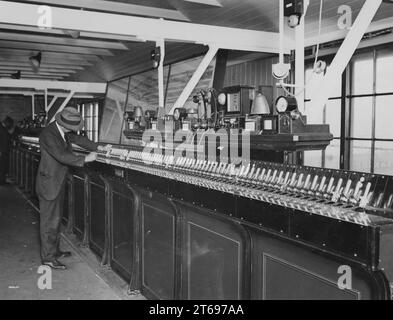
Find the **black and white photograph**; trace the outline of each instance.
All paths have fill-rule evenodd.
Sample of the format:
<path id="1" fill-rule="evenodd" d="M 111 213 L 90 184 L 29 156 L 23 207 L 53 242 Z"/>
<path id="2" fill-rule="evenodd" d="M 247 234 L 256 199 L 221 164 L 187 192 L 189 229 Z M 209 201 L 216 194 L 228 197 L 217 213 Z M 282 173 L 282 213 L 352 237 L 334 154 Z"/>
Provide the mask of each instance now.
<path id="1" fill-rule="evenodd" d="M 214 317 L 248 318 L 263 307 L 262 300 L 276 301 L 335 300 L 393 300 L 393 0 L 0 0 L 0 301 L 76 300 L 125 301 L 141 318 L 174 319 Z"/>

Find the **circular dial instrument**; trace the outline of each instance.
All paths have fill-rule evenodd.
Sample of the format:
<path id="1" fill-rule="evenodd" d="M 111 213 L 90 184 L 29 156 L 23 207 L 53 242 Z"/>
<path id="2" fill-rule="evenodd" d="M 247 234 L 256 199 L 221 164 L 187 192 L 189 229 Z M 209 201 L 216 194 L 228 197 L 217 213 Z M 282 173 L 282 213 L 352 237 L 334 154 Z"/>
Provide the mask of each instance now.
<path id="1" fill-rule="evenodd" d="M 220 93 L 218 96 L 218 103 L 223 106 L 224 104 L 225 106 L 226 100 L 226 94 L 224 93 Z"/>
<path id="2" fill-rule="evenodd" d="M 292 97 L 290 97 L 280 96 L 276 101 L 276 111 L 279 113 L 281 113 L 293 111 L 297 109 L 297 103 L 296 98 Z"/>

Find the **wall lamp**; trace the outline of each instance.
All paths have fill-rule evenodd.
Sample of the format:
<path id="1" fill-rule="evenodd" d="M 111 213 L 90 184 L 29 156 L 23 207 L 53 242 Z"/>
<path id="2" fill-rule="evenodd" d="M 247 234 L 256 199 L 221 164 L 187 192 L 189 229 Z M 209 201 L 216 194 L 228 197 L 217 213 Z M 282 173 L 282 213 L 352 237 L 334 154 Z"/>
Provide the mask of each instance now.
<path id="1" fill-rule="evenodd" d="M 161 56 L 161 49 L 160 47 L 156 47 L 155 49 L 151 51 L 151 59 L 153 63 L 153 68 L 158 68 L 160 64 Z"/>

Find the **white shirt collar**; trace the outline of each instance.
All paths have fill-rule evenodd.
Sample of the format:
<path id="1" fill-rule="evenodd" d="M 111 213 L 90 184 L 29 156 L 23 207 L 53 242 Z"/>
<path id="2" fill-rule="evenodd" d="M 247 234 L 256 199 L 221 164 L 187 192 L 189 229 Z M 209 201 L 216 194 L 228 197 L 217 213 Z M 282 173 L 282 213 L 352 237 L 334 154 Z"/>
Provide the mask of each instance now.
<path id="1" fill-rule="evenodd" d="M 66 141 L 65 138 L 65 133 L 64 132 L 57 122 L 56 123 L 57 127 L 64 141 Z"/>

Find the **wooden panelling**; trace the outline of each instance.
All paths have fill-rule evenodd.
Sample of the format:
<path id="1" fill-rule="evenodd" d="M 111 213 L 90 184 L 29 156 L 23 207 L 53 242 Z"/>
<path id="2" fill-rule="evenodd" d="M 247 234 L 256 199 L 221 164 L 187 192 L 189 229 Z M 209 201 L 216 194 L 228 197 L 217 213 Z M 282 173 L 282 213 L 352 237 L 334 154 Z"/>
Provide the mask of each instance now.
<path id="1" fill-rule="evenodd" d="M 275 100 L 279 95 L 283 94 L 282 90 L 276 86 L 277 81 L 272 75 L 272 65 L 278 62 L 278 58 L 274 57 L 270 58 L 256 60 L 228 66 L 225 78 L 224 85 L 226 86 L 243 85 L 247 85 L 254 86 L 257 90 L 259 86 L 272 87 L 273 91 L 273 101 L 268 101 L 271 106 Z M 267 95 L 264 91 L 263 93 Z"/>
<path id="2" fill-rule="evenodd" d="M 0 95 L 0 121 L 2 121 L 6 116 L 10 116 L 12 118 L 16 121 L 19 121 L 23 119 L 28 116 L 31 116 L 31 97 L 28 97 L 20 95 Z"/>

